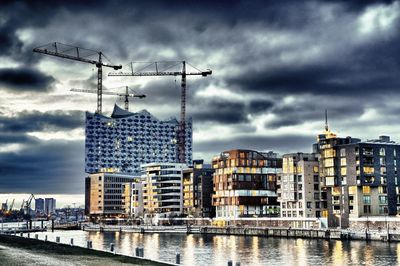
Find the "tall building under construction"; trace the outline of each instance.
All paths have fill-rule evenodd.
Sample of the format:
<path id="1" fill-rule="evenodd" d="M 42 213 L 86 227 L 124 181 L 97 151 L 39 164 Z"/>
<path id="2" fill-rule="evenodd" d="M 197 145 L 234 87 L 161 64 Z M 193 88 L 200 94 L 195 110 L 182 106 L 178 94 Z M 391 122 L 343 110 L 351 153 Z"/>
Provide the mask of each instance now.
<path id="1" fill-rule="evenodd" d="M 175 119 L 164 120 L 164 121 L 158 119 L 145 110 L 135 113 L 124 110 L 116 105 L 110 118 L 101 114 L 86 112 L 86 119 L 85 162 L 85 173 L 92 173 L 104 172 L 123 173 L 134 175 L 139 175 L 140 171 L 140 165 L 153 162 L 166 163 L 175 163 L 179 161 L 178 136 L 179 122 Z M 186 124 L 185 146 L 186 150 L 186 164 L 192 165 L 192 123 L 190 119 Z"/>

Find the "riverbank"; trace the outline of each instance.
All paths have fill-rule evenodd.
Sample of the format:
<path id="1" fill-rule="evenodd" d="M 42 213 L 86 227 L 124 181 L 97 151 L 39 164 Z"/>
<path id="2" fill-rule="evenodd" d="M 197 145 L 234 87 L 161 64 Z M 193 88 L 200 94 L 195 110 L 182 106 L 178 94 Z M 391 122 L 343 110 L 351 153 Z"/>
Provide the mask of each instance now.
<path id="1" fill-rule="evenodd" d="M 361 230 L 357 231 L 345 229 L 311 229 L 289 228 L 275 228 L 259 227 L 237 226 L 227 226 L 223 227 L 211 226 L 127 226 L 105 225 L 84 225 L 81 230 L 92 232 L 113 232 L 148 233 L 172 233 L 195 234 L 231 235 L 244 236 L 276 237 L 293 238 L 323 239 L 330 240 L 356 240 L 373 241 L 396 242 L 400 242 L 400 235 L 399 233 L 382 230 Z"/>
<path id="2" fill-rule="evenodd" d="M 126 265 L 147 265 L 151 266 L 176 265 L 147 259 L 127 256 L 116 254 L 110 252 L 86 248 L 64 244 L 16 236 L 10 235 L 0 235 L 0 249 L 1 265 Z"/>

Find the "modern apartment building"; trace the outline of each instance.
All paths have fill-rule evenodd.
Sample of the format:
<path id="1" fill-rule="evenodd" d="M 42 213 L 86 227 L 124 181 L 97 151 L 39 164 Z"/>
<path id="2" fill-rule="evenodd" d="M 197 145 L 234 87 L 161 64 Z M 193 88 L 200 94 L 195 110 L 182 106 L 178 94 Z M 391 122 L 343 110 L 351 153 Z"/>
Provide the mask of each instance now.
<path id="1" fill-rule="evenodd" d="M 179 163 L 150 163 L 142 165 L 143 173 L 144 173 L 141 178 L 143 186 L 143 196 L 144 216 L 147 218 L 152 218 L 156 217 L 161 218 L 166 218 L 179 216 L 183 214 L 183 173 L 184 169 L 187 169 L 187 165 Z"/>
<path id="2" fill-rule="evenodd" d="M 127 213 L 128 216 L 134 219 L 137 218 L 143 218 L 144 211 L 143 202 L 143 183 L 139 180 L 140 181 L 126 184 L 125 189 L 125 209 Z"/>
<path id="3" fill-rule="evenodd" d="M 56 199 L 52 198 L 45 198 L 44 203 L 45 203 L 44 212 L 48 215 L 55 213 L 56 207 Z"/>
<path id="4" fill-rule="evenodd" d="M 215 208 L 212 204 L 213 184 L 213 177 L 214 169 L 212 169 L 211 165 L 205 164 L 203 160 L 193 160 L 193 167 L 189 168 L 183 172 L 183 185 L 184 213 L 186 216 L 199 217 L 207 217 L 211 218 L 215 216 Z"/>
<path id="5" fill-rule="evenodd" d="M 145 110 L 135 113 L 124 110 L 115 105 L 114 110 L 110 118 L 100 114 L 86 113 L 85 165 L 85 173 L 109 172 L 131 174 L 140 174 L 140 165 L 153 162 L 167 162 L 171 163 L 178 162 L 178 150 L 177 131 L 180 123 L 175 119 L 163 121 L 156 118 Z M 186 162 L 189 166 L 192 162 L 192 123 L 190 119 L 186 126 Z"/>
<path id="6" fill-rule="evenodd" d="M 131 175 L 118 174 L 114 173 L 98 173 L 96 174 L 90 174 L 86 179 L 85 198 L 86 214 L 93 218 L 103 218 L 122 217 L 126 217 L 127 214 L 125 202 L 126 193 L 125 186 L 130 183 L 137 181 L 138 178 Z"/>
<path id="7" fill-rule="evenodd" d="M 238 149 L 224 152 L 213 158 L 212 165 L 215 170 L 213 183 L 214 187 L 213 204 L 216 208 L 216 218 L 225 218 L 275 216 L 279 216 L 279 204 L 277 201 L 277 174 L 281 172 L 282 164 L 282 159 L 278 158 L 277 154 L 272 152 L 264 153 L 251 150 L 244 150 Z"/>
<path id="8" fill-rule="evenodd" d="M 319 175 L 319 167 L 318 154 L 312 153 L 292 153 L 283 155 L 282 172 L 278 177 L 278 200 L 280 203 L 281 217 L 286 218 L 311 218 L 326 216 L 326 201 L 321 203 L 321 189 Z"/>
<path id="9" fill-rule="evenodd" d="M 45 209 L 45 202 L 43 198 L 39 198 L 35 199 L 35 212 L 38 213 L 44 213 Z"/>
<path id="10" fill-rule="evenodd" d="M 326 128 L 325 132 L 318 136 L 318 149 L 321 155 L 320 168 L 320 174 L 325 188 L 328 211 L 328 218 L 329 226 L 349 227 L 349 218 L 355 218 L 364 216 L 394 215 L 398 214 L 400 209 L 399 182 L 397 167 L 399 160 L 400 145 L 390 140 L 389 136 L 382 136 L 375 140 L 360 141 L 360 139 L 346 138 L 339 138 Z"/>

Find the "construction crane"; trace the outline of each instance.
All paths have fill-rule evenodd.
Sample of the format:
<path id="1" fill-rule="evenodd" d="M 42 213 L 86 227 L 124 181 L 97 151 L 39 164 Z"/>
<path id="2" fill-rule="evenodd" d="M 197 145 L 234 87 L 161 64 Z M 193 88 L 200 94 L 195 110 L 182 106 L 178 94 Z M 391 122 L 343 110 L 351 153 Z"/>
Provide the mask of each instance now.
<path id="1" fill-rule="evenodd" d="M 24 211 L 26 215 L 30 216 L 31 203 L 34 198 L 35 198 L 34 194 L 31 194 L 29 198 L 28 199 L 27 201 L 26 199 L 24 206 L 23 204 Z"/>
<path id="2" fill-rule="evenodd" d="M 102 114 L 102 67 L 109 67 L 115 70 L 121 69 L 123 67 L 120 65 L 116 65 L 110 64 L 103 62 L 103 57 L 109 61 L 102 52 L 88 49 L 81 48 L 76 46 L 68 45 L 56 42 L 39 47 L 35 48 L 34 47 L 33 52 L 41 53 L 54 56 L 86 63 L 93 64 L 96 66 L 98 71 L 97 76 L 97 108 L 96 113 Z M 94 55 L 98 55 L 98 59 L 94 60 L 89 58 Z"/>
<path id="3" fill-rule="evenodd" d="M 186 77 L 192 75 L 199 75 L 205 77 L 212 74 L 212 70 L 208 69 L 206 71 L 202 71 L 192 66 L 185 61 L 163 61 L 159 62 L 143 62 L 147 65 L 139 71 L 134 71 L 133 65 L 135 62 L 130 63 L 131 72 L 110 72 L 107 76 L 181 76 L 181 108 L 179 128 L 178 135 L 178 147 L 179 163 L 186 163 L 185 145 L 186 125 Z M 170 71 L 169 69 L 181 64 L 182 64 L 182 71 Z M 195 71 L 189 72 L 186 71 L 186 65 L 188 65 L 195 69 Z M 165 63 L 170 63 L 166 69 L 160 70 L 160 67 Z M 150 69 L 150 71 L 143 71 L 146 69 Z"/>
<path id="4" fill-rule="evenodd" d="M 9 208 L 9 212 L 11 212 L 13 208 L 15 201 L 15 200 L 14 198 Z"/>
<path id="5" fill-rule="evenodd" d="M 129 98 L 133 98 L 135 97 L 140 98 L 144 98 L 147 96 L 143 94 L 129 93 L 129 87 L 127 86 L 125 86 L 126 91 L 124 92 L 126 93 L 120 93 L 105 91 L 103 91 L 103 94 L 108 95 L 115 95 L 126 98 L 125 99 L 125 110 L 129 111 Z M 91 93 L 97 93 L 97 92 L 93 90 L 89 90 L 79 89 L 72 88 L 70 91 L 76 92 Z"/>

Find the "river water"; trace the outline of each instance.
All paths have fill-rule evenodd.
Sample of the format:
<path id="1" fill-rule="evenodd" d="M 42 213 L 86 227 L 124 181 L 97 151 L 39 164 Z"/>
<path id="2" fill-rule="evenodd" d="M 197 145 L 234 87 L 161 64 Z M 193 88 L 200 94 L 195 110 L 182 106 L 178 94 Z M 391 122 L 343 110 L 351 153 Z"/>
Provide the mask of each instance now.
<path id="1" fill-rule="evenodd" d="M 132 255 L 135 247 L 139 246 L 144 247 L 144 253 L 145 257 L 174 263 L 176 251 L 181 254 L 183 265 L 227 265 L 228 259 L 234 262 L 241 262 L 241 265 L 361 265 L 400 265 L 400 243 L 388 243 L 376 241 L 369 242 L 361 241 L 350 241 L 298 239 L 274 238 L 248 236 L 194 235 L 164 233 L 160 234 L 156 233 L 150 234 L 106 232 L 64 231 L 55 231 L 54 233 L 48 232 L 39 233 L 39 238 L 43 239 L 46 234 L 49 241 L 55 241 L 56 236 L 60 236 L 62 243 L 69 243 L 71 238 L 74 238 L 74 245 L 85 246 L 87 240 L 92 240 L 94 249 L 108 250 L 111 243 L 115 244 L 117 253 Z"/>

